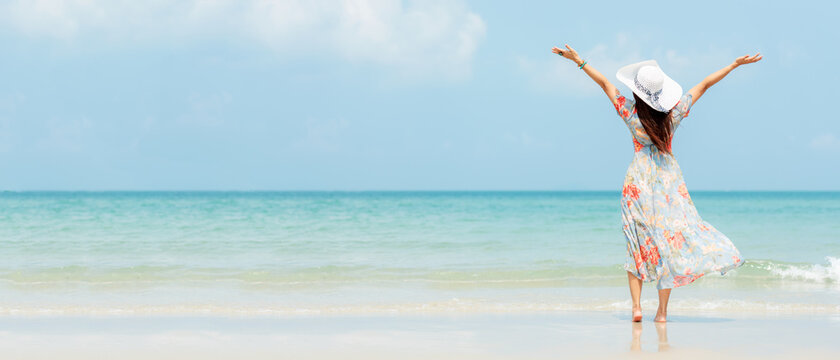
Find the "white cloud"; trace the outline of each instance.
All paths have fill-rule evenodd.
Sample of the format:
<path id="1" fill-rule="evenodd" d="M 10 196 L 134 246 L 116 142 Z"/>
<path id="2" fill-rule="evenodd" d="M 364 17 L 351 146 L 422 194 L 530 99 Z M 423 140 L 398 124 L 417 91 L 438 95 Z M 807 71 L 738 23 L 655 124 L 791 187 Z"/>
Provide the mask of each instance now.
<path id="1" fill-rule="evenodd" d="M 441 0 L 412 1 L 392 0 L 192 0 L 170 1 L 159 0 L 143 1 L 115 0 L 14 0 L 0 6 L 0 22 L 23 34 L 74 43 L 93 40 L 121 42 L 186 40 L 204 37 L 251 41 L 268 46 L 285 56 L 316 55 L 387 66 L 422 74 L 432 72 L 456 76 L 468 73 L 473 55 L 484 37 L 486 29 L 484 21 L 460 0 L 445 1 Z"/>
<path id="2" fill-rule="evenodd" d="M 840 150 L 840 140 L 832 133 L 825 133 L 817 136 L 812 139 L 809 145 L 812 149 L 826 151 L 833 151 Z"/>
<path id="3" fill-rule="evenodd" d="M 519 67 L 536 87 L 551 90 L 560 90 L 570 94 L 589 96 L 602 93 L 602 91 L 591 79 L 569 60 L 549 52 L 546 47 L 546 58 L 538 60 L 525 57 L 517 58 Z M 619 86 L 614 78 L 614 74 L 620 66 L 642 60 L 637 50 L 625 51 L 615 51 L 614 47 L 603 44 L 598 44 L 590 48 L 576 48 L 574 44 L 569 44 L 577 51 L 579 55 L 596 68 L 614 84 Z"/>
<path id="4" fill-rule="evenodd" d="M 714 48 L 696 50 L 689 53 L 683 53 L 674 49 L 657 47 L 656 42 L 644 36 L 632 36 L 626 33 L 618 33 L 612 41 L 588 47 L 570 43 L 580 56 L 599 71 L 623 93 L 630 91 L 615 79 L 615 74 L 621 66 L 649 59 L 655 59 L 667 74 L 681 84 L 685 91 L 708 74 L 726 65 L 736 57 L 731 50 Z M 569 60 L 551 53 L 550 46 L 545 48 L 544 55 L 537 58 L 522 56 L 517 58 L 517 64 L 528 80 L 537 88 L 552 91 L 561 91 L 568 95 L 589 97 L 597 95 L 602 96 L 603 92 L 589 77 Z"/>

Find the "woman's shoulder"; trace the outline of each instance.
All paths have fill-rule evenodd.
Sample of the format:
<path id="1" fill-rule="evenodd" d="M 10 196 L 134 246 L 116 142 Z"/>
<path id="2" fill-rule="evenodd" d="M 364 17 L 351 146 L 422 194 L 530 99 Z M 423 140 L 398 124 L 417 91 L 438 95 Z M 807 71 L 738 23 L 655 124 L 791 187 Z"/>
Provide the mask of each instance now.
<path id="1" fill-rule="evenodd" d="M 693 103 L 692 94 L 689 92 L 684 93 L 672 109 L 677 112 L 680 117 L 684 117 L 687 116 Z"/>
<path id="2" fill-rule="evenodd" d="M 616 94 L 613 100 L 613 103 L 617 112 L 623 119 L 627 120 L 632 117 L 633 114 L 635 114 L 635 101 L 633 97 L 628 98 L 621 94 L 620 92 L 616 91 Z"/>
<path id="3" fill-rule="evenodd" d="M 620 107 L 626 107 L 631 108 L 636 105 L 635 104 L 635 100 L 631 92 L 631 96 L 625 96 L 619 92 L 617 91 L 616 90 L 616 94 L 613 100 L 614 104 L 616 104 Z"/>

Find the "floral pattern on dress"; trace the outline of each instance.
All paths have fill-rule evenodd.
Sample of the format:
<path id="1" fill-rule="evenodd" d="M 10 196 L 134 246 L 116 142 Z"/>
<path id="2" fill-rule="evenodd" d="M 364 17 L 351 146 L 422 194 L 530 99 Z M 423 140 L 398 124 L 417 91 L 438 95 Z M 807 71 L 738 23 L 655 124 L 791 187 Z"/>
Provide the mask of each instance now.
<path id="1" fill-rule="evenodd" d="M 729 238 L 700 217 L 689 194 L 680 168 L 674 156 L 661 152 L 651 141 L 638 117 L 633 100 L 617 94 L 614 100 L 614 105 L 619 116 L 623 119 L 631 134 L 634 148 L 634 157 L 628 168 L 622 190 L 621 206 L 622 224 L 627 246 L 627 253 L 624 269 L 646 282 L 657 281 L 657 289 L 673 288 L 689 284 L 709 272 L 725 273 L 744 264 L 740 253 Z M 673 108 L 671 116 L 673 134 L 683 120 L 689 113 L 692 102 L 691 94 L 685 93 Z"/>

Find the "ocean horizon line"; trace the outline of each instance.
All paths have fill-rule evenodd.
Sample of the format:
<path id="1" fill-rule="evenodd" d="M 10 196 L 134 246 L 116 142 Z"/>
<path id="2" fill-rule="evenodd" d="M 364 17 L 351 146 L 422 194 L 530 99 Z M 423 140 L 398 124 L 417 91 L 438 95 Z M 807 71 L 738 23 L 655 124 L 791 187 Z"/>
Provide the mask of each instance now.
<path id="1" fill-rule="evenodd" d="M 76 189 L 72 190 L 60 189 L 35 189 L 19 190 L 1 189 L 0 193 L 396 193 L 520 193 L 621 193 L 621 188 L 616 189 L 547 189 L 543 190 L 523 189 L 441 189 L 437 190 L 421 189 L 386 189 L 382 190 L 372 189 L 355 190 L 349 189 L 339 189 L 335 190 L 325 189 L 261 189 L 257 190 L 237 189 L 169 189 L 165 190 L 149 189 L 104 189 L 100 190 L 88 189 Z M 727 190 L 713 189 L 691 189 L 689 193 L 840 193 L 840 189 L 834 190 L 788 189 L 758 189 L 754 190 L 734 189 Z"/>

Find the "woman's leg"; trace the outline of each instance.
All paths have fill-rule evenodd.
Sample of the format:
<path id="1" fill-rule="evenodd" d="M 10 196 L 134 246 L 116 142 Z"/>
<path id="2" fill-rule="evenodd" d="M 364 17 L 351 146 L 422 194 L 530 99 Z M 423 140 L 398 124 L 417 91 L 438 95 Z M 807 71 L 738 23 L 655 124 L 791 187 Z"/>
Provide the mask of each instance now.
<path id="1" fill-rule="evenodd" d="M 659 306 L 657 310 L 657 314 L 654 321 L 659 322 L 665 322 L 667 315 L 667 307 L 670 295 L 672 289 L 668 288 L 669 289 L 661 289 L 657 292 L 659 292 Z"/>
<path id="2" fill-rule="evenodd" d="M 642 280 L 638 278 L 634 275 L 631 272 L 627 271 L 628 279 L 632 302 L 633 321 L 640 322 L 642 316 L 640 302 L 640 297 L 642 286 Z"/>

